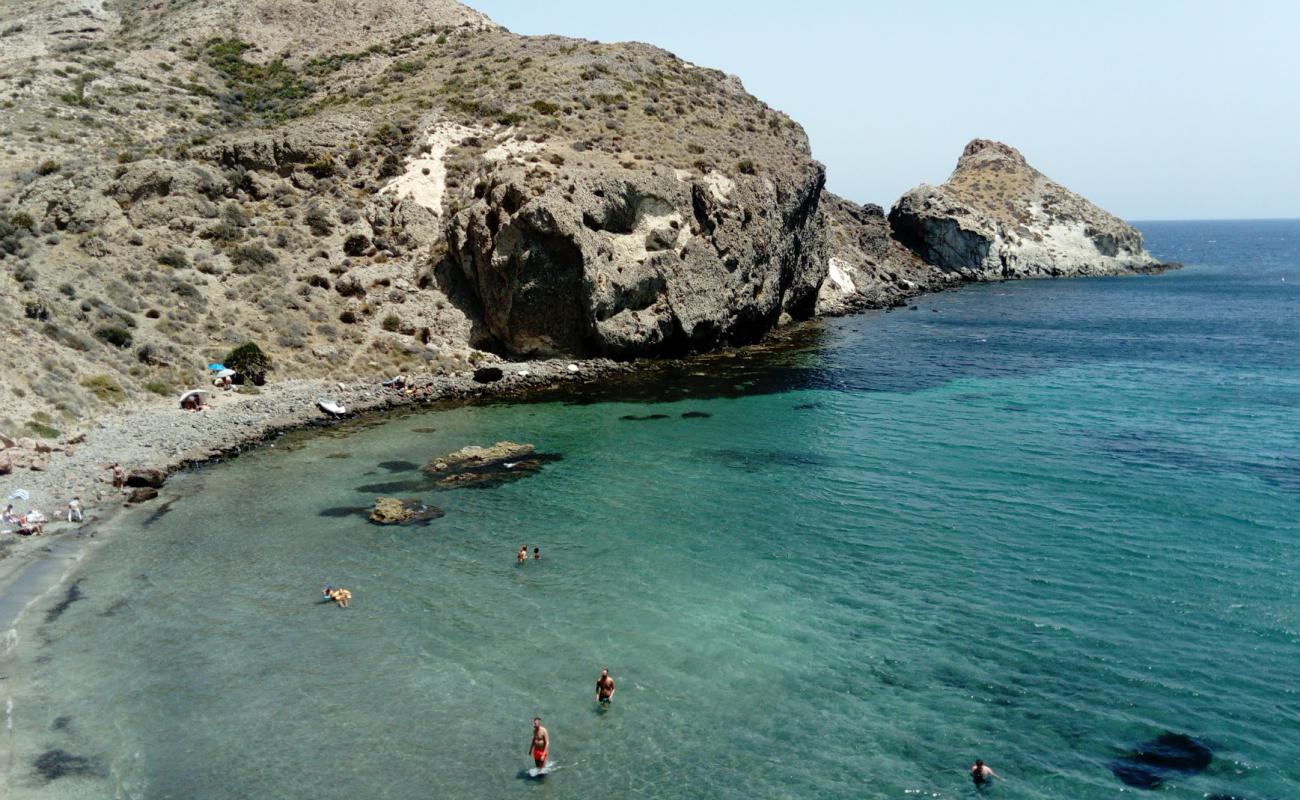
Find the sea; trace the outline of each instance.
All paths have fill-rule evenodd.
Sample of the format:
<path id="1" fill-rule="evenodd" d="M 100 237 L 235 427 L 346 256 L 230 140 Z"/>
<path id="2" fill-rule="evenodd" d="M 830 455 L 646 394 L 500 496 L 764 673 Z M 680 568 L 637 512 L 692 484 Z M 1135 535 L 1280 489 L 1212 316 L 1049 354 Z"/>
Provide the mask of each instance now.
<path id="1" fill-rule="evenodd" d="M 1153 254 L 1187 267 L 1155 276 L 993 283 L 915 299 L 907 308 L 817 322 L 774 344 L 518 401 L 438 407 L 285 436 L 237 459 L 176 475 L 160 500 L 112 520 L 64 581 L 25 614 L 0 665 L 0 767 L 9 796 L 40 798 L 394 798 L 1106 798 L 1291 800 L 1300 794 L 1300 221 L 1140 223 Z M 436 487 L 419 468 L 441 453 L 505 440 L 530 443 L 555 458 L 510 483 Z M 446 513 L 420 526 L 378 527 L 362 511 L 378 496 L 417 497 Z M 528 775 L 532 718 L 550 730 L 552 768 L 543 778 Z M 595 703 L 595 679 L 607 667 L 618 688 L 608 709 Z M 320 602 L 325 584 L 353 591 L 347 610 Z M 978 758 L 1002 776 L 977 790 L 968 771 Z M 517 564 L 521 544 L 542 556 Z"/>

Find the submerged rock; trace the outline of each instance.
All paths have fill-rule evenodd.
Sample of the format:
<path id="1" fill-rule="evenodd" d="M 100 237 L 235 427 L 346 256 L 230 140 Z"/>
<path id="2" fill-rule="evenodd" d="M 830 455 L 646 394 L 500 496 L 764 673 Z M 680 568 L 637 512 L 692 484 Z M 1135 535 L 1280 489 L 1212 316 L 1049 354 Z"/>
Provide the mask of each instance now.
<path id="1" fill-rule="evenodd" d="M 1150 790 L 1159 788 L 1166 780 L 1174 775 L 1199 773 L 1208 768 L 1213 759 L 1213 752 L 1207 745 L 1185 734 L 1166 732 L 1155 739 L 1141 744 L 1131 753 L 1115 760 L 1112 764 L 1112 773 L 1125 784 L 1137 788 Z"/>
<path id="2" fill-rule="evenodd" d="M 45 622 L 50 623 L 56 620 L 74 603 L 85 598 L 80 588 L 80 580 L 68 587 L 63 598 L 46 612 Z"/>
<path id="3" fill-rule="evenodd" d="M 96 759 L 72 754 L 60 748 L 56 748 L 43 753 L 35 759 L 34 764 L 37 771 L 48 781 L 63 777 L 88 776 L 95 776 L 101 773 L 99 763 Z"/>
<path id="4" fill-rule="evenodd" d="M 386 461 L 378 463 L 379 467 L 391 473 L 409 472 L 419 469 L 419 465 L 413 462 L 398 460 Z"/>
<path id="5" fill-rule="evenodd" d="M 924 184 L 906 193 L 890 210 L 889 221 L 895 237 L 931 265 L 972 280 L 1106 274 L 1153 271 L 1173 266 L 1156 261 L 1146 250 L 1139 230 L 1053 181 L 1029 165 L 1019 151 L 1001 142 L 977 139 L 967 145 L 954 172 L 945 183 L 937 187 Z"/>
<path id="6" fill-rule="evenodd" d="M 471 446 L 431 461 L 423 470 L 434 480 L 436 486 L 443 488 L 483 488 L 512 481 L 538 472 L 544 463 L 559 460 L 560 455 L 536 453 L 533 445 L 502 441 L 489 447 Z"/>
<path id="7" fill-rule="evenodd" d="M 148 487 L 142 487 L 132 491 L 128 498 L 128 503 L 135 504 L 146 502 L 155 499 L 160 495 L 156 488 Z"/>
<path id="8" fill-rule="evenodd" d="M 409 524 L 425 522 L 444 516 L 444 511 L 440 508 L 426 504 L 417 498 L 401 499 L 390 497 L 378 497 L 368 517 L 372 523 L 382 525 Z"/>

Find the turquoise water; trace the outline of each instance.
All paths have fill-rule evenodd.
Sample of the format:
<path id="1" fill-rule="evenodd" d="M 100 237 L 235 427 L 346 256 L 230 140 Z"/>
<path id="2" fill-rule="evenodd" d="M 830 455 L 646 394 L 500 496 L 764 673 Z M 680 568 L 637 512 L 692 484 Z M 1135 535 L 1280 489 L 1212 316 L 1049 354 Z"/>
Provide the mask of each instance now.
<path id="1" fill-rule="evenodd" d="M 1111 772 L 1118 757 L 1166 731 L 1189 734 L 1215 751 L 1207 771 L 1166 774 L 1161 797 L 1300 797 L 1300 455 L 1300 222 L 1146 224 L 1152 251 L 1193 265 L 1161 277 L 986 285 L 917 301 L 919 309 L 827 322 L 787 352 L 728 358 L 542 402 L 443 409 L 282 440 L 275 447 L 173 479 L 170 506 L 141 510 L 71 578 L 79 597 L 62 609 L 35 609 L 6 673 L 14 720 L 6 773 L 14 796 L 169 798 L 864 798 L 973 796 L 964 768 L 980 756 L 1006 777 L 988 797 L 1105 799 L 1135 793 Z M 484 491 L 375 486 L 419 478 L 406 468 L 465 444 L 524 440 L 564 457 L 531 477 Z M 381 529 L 336 509 L 367 504 L 380 489 L 441 504 L 447 515 L 426 527 Z M 542 782 L 521 778 L 534 714 L 550 727 L 556 771 Z M 608 713 L 594 708 L 593 682 L 608 665 L 620 688 Z M 347 585 L 356 595 L 349 611 L 316 604 L 323 583 Z M 32 763 L 53 749 L 79 759 L 51 780 Z M 542 547 L 543 561 L 516 566 L 520 544 Z"/>

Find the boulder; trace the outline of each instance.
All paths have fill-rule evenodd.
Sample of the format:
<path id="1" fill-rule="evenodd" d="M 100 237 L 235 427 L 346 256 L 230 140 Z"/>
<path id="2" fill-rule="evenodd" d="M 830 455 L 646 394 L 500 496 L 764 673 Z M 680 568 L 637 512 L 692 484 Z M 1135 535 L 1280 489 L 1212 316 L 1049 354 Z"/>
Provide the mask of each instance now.
<path id="1" fill-rule="evenodd" d="M 163 470 L 155 468 L 137 468 L 129 473 L 126 479 L 126 486 L 134 488 L 146 487 L 153 488 L 160 488 L 164 483 L 168 474 Z"/>
<path id="2" fill-rule="evenodd" d="M 407 499 L 399 499 L 391 497 L 380 497 L 375 500 L 374 506 L 368 516 L 370 522 L 381 525 L 408 524 L 423 522 L 438 518 L 445 514 L 441 508 L 425 504 L 417 498 Z"/>
<path id="3" fill-rule="evenodd" d="M 504 373 L 502 369 L 497 367 L 483 367 L 475 370 L 473 374 L 473 380 L 478 383 L 483 384 L 495 383 L 503 378 Z"/>
<path id="4" fill-rule="evenodd" d="M 43 472 L 48 471 L 49 465 L 49 459 L 47 455 L 43 454 L 35 454 L 31 456 L 28 466 L 31 471 Z"/>
<path id="5" fill-rule="evenodd" d="M 153 487 L 141 487 L 133 490 L 128 497 L 127 503 L 136 504 L 146 502 L 157 498 L 159 495 L 158 489 Z"/>
<path id="6" fill-rule="evenodd" d="M 894 236 L 930 265 L 970 280 L 1109 274 L 1156 271 L 1172 266 L 1158 262 L 1145 249 L 1140 231 L 1051 180 L 1029 165 L 1017 150 L 1000 142 L 978 139 L 968 143 L 950 179 L 940 186 L 922 185 L 904 194 L 890 211 L 889 220 Z"/>

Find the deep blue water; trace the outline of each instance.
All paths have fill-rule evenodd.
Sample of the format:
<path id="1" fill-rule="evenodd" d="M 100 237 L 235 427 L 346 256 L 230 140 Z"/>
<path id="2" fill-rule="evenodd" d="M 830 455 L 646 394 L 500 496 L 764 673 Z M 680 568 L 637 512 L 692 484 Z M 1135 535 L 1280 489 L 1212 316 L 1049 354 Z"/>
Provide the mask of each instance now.
<path id="1" fill-rule="evenodd" d="M 170 513 L 140 512 L 74 576 L 83 597 L 52 619 L 36 613 L 8 690 L 16 702 L 7 787 L 18 796 L 411 798 L 415 797 L 878 798 L 973 796 L 965 768 L 980 756 L 1007 778 L 984 793 L 1003 798 L 1300 797 L 1300 354 L 1300 222 L 1143 223 L 1151 251 L 1188 268 L 1158 276 L 981 285 L 915 301 L 917 308 L 831 321 L 801 333 L 794 348 L 729 355 L 531 403 L 461 407 L 373 421 L 329 434 L 288 436 L 278 447 L 174 479 Z M 532 477 L 488 490 L 434 491 L 401 463 L 500 439 L 526 440 L 563 457 Z M 444 505 L 448 515 L 425 528 L 381 529 L 329 510 L 364 505 L 384 489 Z M 546 718 L 558 769 L 542 782 L 521 778 L 532 715 Z M 1133 750 L 1168 733 L 1180 752 L 1212 755 L 1195 769 L 1155 769 Z M 54 748 L 89 759 L 87 774 L 44 780 L 30 763 Z M 592 682 L 603 665 L 620 681 L 615 705 L 603 714 L 592 703 Z M 313 604 L 324 581 L 347 584 L 357 596 L 347 612 Z M 524 541 L 545 551 L 543 561 L 518 567 L 513 554 Z"/>

